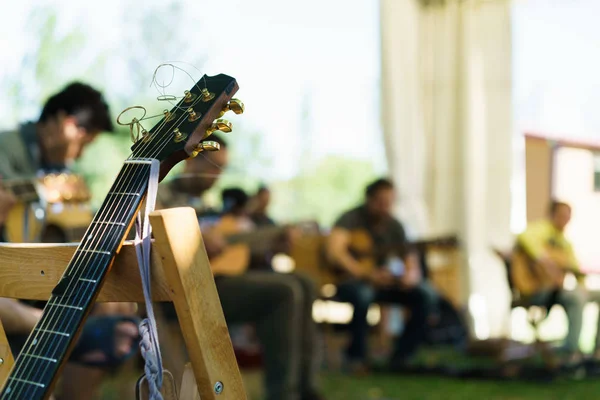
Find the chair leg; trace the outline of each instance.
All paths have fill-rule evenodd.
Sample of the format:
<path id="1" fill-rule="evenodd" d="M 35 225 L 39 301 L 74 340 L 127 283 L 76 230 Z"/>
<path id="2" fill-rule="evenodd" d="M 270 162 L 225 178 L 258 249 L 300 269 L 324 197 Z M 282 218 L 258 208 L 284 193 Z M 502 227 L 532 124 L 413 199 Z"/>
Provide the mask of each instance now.
<path id="1" fill-rule="evenodd" d="M 559 367 L 559 360 L 554 353 L 553 353 L 549 343 L 541 339 L 539 332 L 539 322 L 535 321 L 529 321 L 534 330 L 535 343 L 535 347 L 542 357 L 545 366 L 549 369 L 553 370 Z"/>

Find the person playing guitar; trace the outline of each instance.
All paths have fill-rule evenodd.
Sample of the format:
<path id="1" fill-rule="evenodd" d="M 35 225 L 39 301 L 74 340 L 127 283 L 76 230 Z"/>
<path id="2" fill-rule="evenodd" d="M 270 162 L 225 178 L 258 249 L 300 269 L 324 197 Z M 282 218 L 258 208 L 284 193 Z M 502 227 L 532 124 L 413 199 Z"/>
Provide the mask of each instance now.
<path id="1" fill-rule="evenodd" d="M 326 248 L 328 259 L 334 266 L 340 280 L 338 287 L 337 296 L 340 301 L 352 303 L 354 312 L 350 325 L 351 341 L 346 351 L 350 368 L 355 372 L 362 372 L 366 369 L 368 325 L 366 317 L 369 306 L 374 302 L 401 304 L 410 308 L 410 317 L 401 336 L 397 340 L 390 364 L 391 369 L 400 368 L 415 351 L 425 337 L 425 331 L 428 321 L 429 294 L 419 288 L 421 274 L 416 257 L 410 247 L 401 223 L 392 216 L 392 209 L 394 201 L 394 186 L 388 179 L 379 179 L 366 187 L 366 200 L 364 204 L 343 214 L 335 223 L 327 242 Z"/>
<path id="2" fill-rule="evenodd" d="M 220 145 L 220 151 L 205 153 L 186 161 L 184 172 L 178 179 L 160 185 L 157 198 L 157 209 L 168 207 L 193 206 L 198 213 L 203 239 L 209 258 L 221 304 L 228 325 L 255 323 L 258 338 L 262 346 L 265 369 L 266 400 L 323 400 L 317 388 L 316 376 L 317 338 L 316 326 L 312 317 L 312 307 L 317 295 L 312 281 L 292 274 L 281 274 L 264 271 L 247 271 L 246 265 L 249 261 L 250 253 L 241 245 L 228 245 L 219 226 L 221 215 L 202 206 L 201 196 L 214 185 L 228 163 L 227 143 L 215 133 L 208 138 Z M 174 318 L 169 305 L 164 305 L 165 318 Z M 173 366 L 166 365 L 171 371 Z"/>
<path id="3" fill-rule="evenodd" d="M 579 341 L 583 319 L 583 310 L 588 296 L 580 284 L 573 290 L 567 290 L 562 287 L 566 272 L 572 272 L 580 276 L 579 265 L 574 253 L 572 245 L 565 236 L 564 231 L 571 218 L 571 208 L 569 204 L 553 200 L 549 209 L 549 217 L 530 223 L 525 230 L 517 238 L 515 249 L 513 253 L 511 265 L 511 277 L 514 285 L 520 293 L 526 297 L 531 304 L 550 305 L 557 303 L 564 307 L 568 320 L 568 331 L 563 350 L 567 353 L 568 362 L 576 362 L 582 357 L 579 353 Z"/>
<path id="4" fill-rule="evenodd" d="M 95 139 L 100 132 L 113 130 L 109 109 L 100 92 L 84 83 L 73 83 L 48 99 L 37 123 L 26 123 L 16 131 L 0 132 L 0 179 L 31 179 L 41 171 L 45 173 L 65 171 L 82 153 L 85 147 Z M 136 341 L 138 337 L 137 320 L 133 318 L 135 304 L 99 303 L 94 310 L 94 316 L 87 321 L 79 341 L 64 372 L 70 376 L 63 386 L 63 399 L 93 398 L 104 374 L 104 368 L 114 368 L 137 351 Z M 29 333 L 43 314 L 36 304 L 30 305 L 8 299 L 0 298 L 0 318 L 9 337 L 11 349 L 19 351 Z M 6 218 L 15 202 L 14 197 L 3 189 L 0 180 L 0 241 L 4 241 L 2 233 Z M 52 237 L 46 241 L 61 241 L 60 238 Z"/>

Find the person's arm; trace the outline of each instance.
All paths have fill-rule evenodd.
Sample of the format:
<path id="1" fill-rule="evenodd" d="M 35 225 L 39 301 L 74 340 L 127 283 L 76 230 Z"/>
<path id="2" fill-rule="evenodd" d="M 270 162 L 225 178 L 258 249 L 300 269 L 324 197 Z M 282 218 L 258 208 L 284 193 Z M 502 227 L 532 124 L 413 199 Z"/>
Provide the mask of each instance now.
<path id="1" fill-rule="evenodd" d="M 404 273 L 401 278 L 401 283 L 405 286 L 410 288 L 419 284 L 422 280 L 422 273 L 420 264 L 418 254 L 410 243 L 403 226 L 399 221 L 394 220 L 391 234 L 395 243 L 397 243 L 398 249 L 397 248 L 398 253 L 401 257 L 404 264 Z"/>
<path id="2" fill-rule="evenodd" d="M 9 334 L 28 334 L 34 328 L 36 323 L 40 320 L 42 314 L 42 310 L 24 304 L 12 299 L 6 298 L 0 298 L 0 319 L 5 330 Z"/>
<path id="3" fill-rule="evenodd" d="M 16 201 L 15 197 L 10 193 L 2 188 L 2 181 L 0 178 L 0 238 L 3 234 L 3 228 L 9 213 Z"/>
<path id="4" fill-rule="evenodd" d="M 7 140 L 2 140 L 0 143 L 0 240 L 4 240 L 3 235 L 5 222 L 10 210 L 16 202 L 15 196 L 3 189 L 3 180 L 7 179 L 24 178 L 15 170 L 10 152 L 10 147 L 12 146 L 12 142 Z"/>
<path id="5" fill-rule="evenodd" d="M 411 288 L 417 286 L 421 282 L 423 278 L 418 256 L 417 252 L 411 251 L 404 258 L 405 272 L 401 279 L 401 283 L 405 286 Z"/>
<path id="6" fill-rule="evenodd" d="M 580 266 L 578 261 L 571 243 L 566 240 L 565 241 L 565 249 L 568 262 L 570 267 L 576 270 L 580 270 Z"/>
<path id="7" fill-rule="evenodd" d="M 350 244 L 350 231 L 341 227 L 334 227 L 328 237 L 326 244 L 326 253 L 329 261 L 338 265 L 354 276 L 359 277 L 363 275 L 363 272 L 358 262 L 350 253 L 348 249 Z"/>

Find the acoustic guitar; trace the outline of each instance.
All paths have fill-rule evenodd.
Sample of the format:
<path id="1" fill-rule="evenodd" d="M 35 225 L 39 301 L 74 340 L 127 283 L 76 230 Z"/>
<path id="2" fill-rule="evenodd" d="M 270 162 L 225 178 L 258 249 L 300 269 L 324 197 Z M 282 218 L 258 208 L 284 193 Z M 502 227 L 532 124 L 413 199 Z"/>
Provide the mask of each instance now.
<path id="1" fill-rule="evenodd" d="M 365 277 L 370 275 L 378 268 L 382 265 L 378 265 L 378 261 L 384 259 L 389 263 L 388 267 L 395 276 L 403 275 L 404 271 L 403 263 L 399 265 L 391 260 L 397 259 L 404 260 L 405 256 L 412 257 L 415 255 L 411 253 L 404 254 L 407 252 L 398 246 L 376 246 L 369 232 L 365 229 L 355 229 L 350 231 L 350 235 L 348 247 L 349 252 L 360 265 L 361 271 L 363 271 Z M 327 267 L 336 275 L 338 280 L 349 279 L 349 274 L 341 267 L 330 262 Z"/>
<path id="2" fill-rule="evenodd" d="M 71 173 L 54 173 L 31 179 L 24 179 L 6 180 L 2 182 L 2 188 L 11 193 L 17 199 L 17 203 L 11 208 L 5 223 L 5 230 L 6 240 L 13 243 L 34 242 L 40 241 L 47 242 L 72 242 L 79 241 L 94 217 L 90 205 L 91 194 L 82 177 Z"/>
<path id="3" fill-rule="evenodd" d="M 132 145 L 132 153 L 125 162 L 107 196 L 92 221 L 45 307 L 41 318 L 29 336 L 11 371 L 0 394 L 1 400 L 41 400 L 50 396 L 57 377 L 77 340 L 82 326 L 100 291 L 107 275 L 138 212 L 147 193 L 152 164 L 157 159 L 160 163 L 160 180 L 164 177 L 175 164 L 200 152 L 218 149 L 218 143 L 204 140 L 215 130 L 231 131 L 231 123 L 221 119 L 215 120 L 220 114 L 230 110 L 239 113 L 243 112 L 243 105 L 231 97 L 239 90 L 235 78 L 221 74 L 213 77 L 204 76 L 188 91 L 184 92 L 177 103 L 150 131 L 146 132 Z"/>
<path id="4" fill-rule="evenodd" d="M 211 269 L 215 275 L 227 275 L 231 276 L 240 275 L 246 272 L 250 266 L 253 257 L 260 257 L 273 252 L 276 244 L 286 232 L 289 227 L 276 226 L 262 227 L 246 231 L 241 230 L 235 218 L 228 216 L 224 216 L 211 229 L 224 240 L 225 247 L 221 253 L 210 258 Z M 206 237 L 211 237 L 209 233 Z"/>
<path id="5" fill-rule="evenodd" d="M 553 290 L 562 288 L 566 276 L 569 272 L 578 278 L 585 277 L 583 273 L 572 266 L 568 256 L 564 250 L 551 246 L 547 246 L 546 253 L 556 266 L 556 269 L 550 270 L 536 262 L 517 244 L 513 252 L 511 259 L 510 270 L 511 280 L 514 288 L 523 296 L 529 296 L 543 290 Z"/>

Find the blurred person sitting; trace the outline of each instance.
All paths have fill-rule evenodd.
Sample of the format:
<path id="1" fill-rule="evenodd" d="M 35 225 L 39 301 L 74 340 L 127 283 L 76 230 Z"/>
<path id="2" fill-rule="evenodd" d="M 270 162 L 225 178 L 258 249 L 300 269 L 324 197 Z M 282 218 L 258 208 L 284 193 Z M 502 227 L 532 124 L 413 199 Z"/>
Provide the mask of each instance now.
<path id="1" fill-rule="evenodd" d="M 375 302 L 403 305 L 411 311 L 401 335 L 397 338 L 389 364 L 391 369 L 403 367 L 424 340 L 429 313 L 429 304 L 432 300 L 430 293 L 420 288 L 421 273 L 417 258 L 406 237 L 402 224 L 392 216 L 392 207 L 394 203 L 394 186 L 388 179 L 379 179 L 367 186 L 364 204 L 344 213 L 335 223 L 326 243 L 326 252 L 330 261 L 336 268 L 339 279 L 337 298 L 341 301 L 351 303 L 355 309 L 350 324 L 351 340 L 346 352 L 349 368 L 354 372 L 363 372 L 368 368 L 367 351 L 367 339 L 369 328 L 366 316 L 370 305 Z M 364 268 L 360 260 L 362 251 L 366 252 L 374 268 Z M 363 239 L 357 240 L 355 234 Z"/>
<path id="2" fill-rule="evenodd" d="M 261 185 L 251 200 L 249 208 L 250 218 L 256 226 L 275 226 L 276 224 L 274 220 L 268 216 L 268 208 L 270 204 L 271 198 L 271 193 L 268 187 Z"/>
<path id="3" fill-rule="evenodd" d="M 548 217 L 530 223 L 525 230 L 517 237 L 515 249 L 525 253 L 531 263 L 541 267 L 554 283 L 527 296 L 527 302 L 533 305 L 551 306 L 553 304 L 560 304 L 565 310 L 568 321 L 568 332 L 562 350 L 567 354 L 567 363 L 576 363 L 582 360 L 579 344 L 583 321 L 583 310 L 587 300 L 600 302 L 600 292 L 588 292 L 580 281 L 573 290 L 568 290 L 564 288 L 565 271 L 579 271 L 580 267 L 572 245 L 565 235 L 565 230 L 571 219 L 572 208 L 569 204 L 557 201 L 552 201 L 549 210 Z M 598 335 L 595 349 L 596 357 L 600 356 L 600 344 Z M 514 255 L 511 268 L 515 268 Z"/>
<path id="4" fill-rule="evenodd" d="M 100 132 L 113 130 L 108 107 L 101 93 L 92 87 L 82 83 L 72 83 L 46 101 L 38 121 L 22 124 L 19 129 L 0 133 L 0 179 L 30 179 L 41 173 L 60 172 L 68 170 L 74 161 L 81 156 L 85 147 L 94 141 Z M 133 355 L 138 350 L 134 344 L 138 338 L 137 319 L 133 317 L 137 306 L 133 304 L 97 304 L 92 312 L 93 316 L 84 326 L 78 345 L 72 353 L 64 373 L 71 375 L 69 380 L 64 380 L 63 398 L 90 398 L 97 389 L 106 368 L 112 369 Z M 37 302 L 26 304 L 8 299 L 0 299 L 0 317 L 8 334 L 11 347 L 17 356 L 28 335 L 41 315 L 43 303 Z M 15 203 L 14 197 L 3 189 L 0 180 L 0 238 L 7 215 Z M 60 241 L 62 237 L 44 237 L 43 241 Z M 87 388 L 86 392 L 79 391 L 83 387 Z M 78 368 L 75 363 L 83 366 Z"/>
<path id="5" fill-rule="evenodd" d="M 224 315 L 229 326 L 250 323 L 254 324 L 264 355 L 266 400 L 318 400 L 324 398 L 317 392 L 317 330 L 311 314 L 316 292 L 313 283 L 307 279 L 292 275 L 250 270 L 238 275 L 227 275 L 219 272 L 217 261 L 229 250 L 221 231 L 217 228 L 222 216 L 202 206 L 201 196 L 214 185 L 227 164 L 229 155 L 226 142 L 214 133 L 209 140 L 219 142 L 221 151 L 200 154 L 195 158 L 186 160 L 183 174 L 172 181 L 160 185 L 156 207 L 173 207 L 194 205 L 198 213 L 204 242 L 213 270 L 216 285 Z M 228 204 L 225 215 L 233 222 L 239 217 L 244 217 L 247 196 L 240 195 L 240 190 L 234 190 L 235 196 L 242 204 Z M 166 316 L 174 318 L 174 314 L 166 309 Z M 232 229 L 224 229 L 229 234 Z"/>

